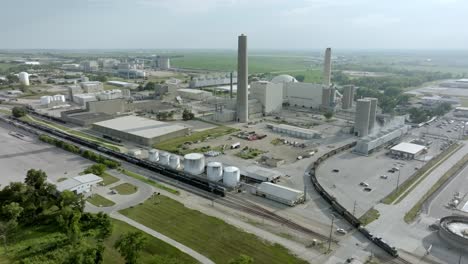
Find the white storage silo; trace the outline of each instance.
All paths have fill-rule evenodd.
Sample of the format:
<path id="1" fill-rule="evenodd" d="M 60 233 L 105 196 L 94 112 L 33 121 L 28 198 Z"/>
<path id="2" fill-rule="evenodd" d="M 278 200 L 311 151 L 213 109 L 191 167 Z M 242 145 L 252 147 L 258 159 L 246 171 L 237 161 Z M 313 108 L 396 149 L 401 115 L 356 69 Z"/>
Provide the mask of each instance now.
<path id="1" fill-rule="evenodd" d="M 169 165 L 169 160 L 170 154 L 165 152 L 163 152 L 159 154 L 159 163 L 163 165 Z"/>
<path id="2" fill-rule="evenodd" d="M 180 164 L 180 160 L 179 156 L 175 155 L 171 155 L 169 159 L 169 165 L 170 167 L 175 169 L 179 168 Z"/>
<path id="3" fill-rule="evenodd" d="M 224 168 L 223 181 L 223 183 L 225 186 L 233 188 L 237 186 L 240 180 L 240 172 L 239 168 L 233 166 L 229 166 Z"/>
<path id="4" fill-rule="evenodd" d="M 41 95 L 40 100 L 41 105 L 47 105 L 51 103 L 51 96 L 42 96 Z"/>
<path id="5" fill-rule="evenodd" d="M 19 82 L 24 85 L 28 86 L 30 85 L 29 80 L 29 74 L 26 72 L 20 72 L 18 76 L 19 78 Z"/>
<path id="6" fill-rule="evenodd" d="M 184 157 L 184 171 L 194 175 L 199 175 L 203 173 L 204 172 L 205 164 L 205 158 L 203 154 L 197 153 L 189 153 L 191 154 L 186 154 Z"/>
<path id="7" fill-rule="evenodd" d="M 207 177 L 209 181 L 217 182 L 221 180 L 222 178 L 223 172 L 223 168 L 222 163 L 218 162 L 209 162 L 207 165 Z"/>
<path id="8" fill-rule="evenodd" d="M 148 160 L 152 162 L 157 162 L 159 159 L 159 152 L 155 149 L 151 149 L 149 152 L 148 156 Z"/>

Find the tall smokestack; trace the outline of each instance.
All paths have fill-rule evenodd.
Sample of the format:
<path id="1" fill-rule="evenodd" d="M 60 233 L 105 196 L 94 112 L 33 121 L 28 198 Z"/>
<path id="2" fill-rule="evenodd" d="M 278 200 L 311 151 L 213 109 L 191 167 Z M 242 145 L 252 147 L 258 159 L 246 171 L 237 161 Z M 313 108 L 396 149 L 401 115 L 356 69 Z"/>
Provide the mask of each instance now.
<path id="1" fill-rule="evenodd" d="M 247 37 L 243 34 L 238 37 L 238 64 L 237 87 L 237 118 L 238 122 L 242 122 L 243 123 L 248 122 L 248 69 L 247 46 Z"/>
<path id="2" fill-rule="evenodd" d="M 323 75 L 323 82 L 327 89 L 328 88 L 329 88 L 331 84 L 331 48 L 327 48 L 325 52 L 324 64 Z"/>
<path id="3" fill-rule="evenodd" d="M 233 97 L 233 72 L 230 72 L 230 99 L 234 98 Z"/>

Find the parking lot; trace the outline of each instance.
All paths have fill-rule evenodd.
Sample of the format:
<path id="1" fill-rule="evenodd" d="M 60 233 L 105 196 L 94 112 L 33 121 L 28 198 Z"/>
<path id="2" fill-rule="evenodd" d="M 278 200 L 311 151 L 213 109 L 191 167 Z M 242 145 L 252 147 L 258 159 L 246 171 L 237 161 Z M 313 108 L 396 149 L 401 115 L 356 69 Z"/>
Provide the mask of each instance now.
<path id="1" fill-rule="evenodd" d="M 386 196 L 411 175 L 424 164 L 421 160 L 395 160 L 386 155 L 387 150 L 382 150 L 368 157 L 356 155 L 350 151 L 344 152 L 330 158 L 320 166 L 316 175 L 321 184 L 332 194 L 338 199 L 338 201 L 351 211 L 355 208 L 355 215 L 360 216 Z M 389 172 L 390 169 L 395 172 Z"/>
<path id="2" fill-rule="evenodd" d="M 19 133 L 26 135 L 25 139 L 20 139 L 9 134 L 12 131 L 17 131 L 15 127 L 0 122 L 0 166 L 2 174 L 0 181 L 1 186 L 7 185 L 11 182 L 24 180 L 26 173 L 29 169 L 41 169 L 47 173 L 49 180 L 56 182 L 59 178 L 63 178 L 76 176 L 86 168 L 94 163 L 70 153 L 39 141 L 36 137 L 29 135 L 22 130 L 18 130 Z"/>

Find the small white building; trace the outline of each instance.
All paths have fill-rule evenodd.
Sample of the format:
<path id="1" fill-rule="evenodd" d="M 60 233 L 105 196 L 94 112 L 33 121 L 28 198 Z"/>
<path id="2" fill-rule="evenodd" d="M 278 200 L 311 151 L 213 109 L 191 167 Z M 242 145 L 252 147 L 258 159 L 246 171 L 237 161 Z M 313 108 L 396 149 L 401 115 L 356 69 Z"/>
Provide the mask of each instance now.
<path id="1" fill-rule="evenodd" d="M 81 106 L 86 106 L 86 102 L 97 101 L 95 94 L 77 94 L 73 95 L 73 102 Z"/>
<path id="2" fill-rule="evenodd" d="M 86 175 L 77 176 L 58 183 L 56 186 L 58 191 L 62 192 L 66 190 L 71 191 L 77 194 L 87 193 L 91 191 L 93 186 L 94 186 L 98 183 L 103 181 L 104 180 L 100 177 L 96 175 L 92 174 L 84 174 Z"/>
<path id="3" fill-rule="evenodd" d="M 454 113 L 453 111 L 454 116 L 459 117 L 463 117 L 467 118 L 468 116 L 468 107 L 456 107 Z"/>
<path id="4" fill-rule="evenodd" d="M 395 146 L 390 149 L 392 154 L 395 155 L 403 157 L 409 159 L 414 159 L 414 157 L 422 152 L 426 147 L 421 145 L 410 143 L 404 142 Z"/>
<path id="5" fill-rule="evenodd" d="M 256 195 L 272 200 L 291 206 L 304 202 L 305 197 L 304 192 L 300 191 L 287 187 L 268 182 L 262 182 L 257 188 Z"/>
<path id="6" fill-rule="evenodd" d="M 123 98 L 122 91 L 118 89 L 112 89 L 114 90 L 109 90 L 100 92 L 96 94 L 97 99 L 102 100 L 109 100 Z"/>

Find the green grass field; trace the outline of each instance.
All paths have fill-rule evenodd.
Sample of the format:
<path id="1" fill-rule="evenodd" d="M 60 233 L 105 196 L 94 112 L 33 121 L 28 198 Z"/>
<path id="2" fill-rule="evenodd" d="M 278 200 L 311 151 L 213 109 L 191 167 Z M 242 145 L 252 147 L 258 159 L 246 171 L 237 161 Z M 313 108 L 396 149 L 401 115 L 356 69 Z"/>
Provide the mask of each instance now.
<path id="1" fill-rule="evenodd" d="M 107 207 L 115 205 L 115 204 L 113 201 L 109 200 L 102 196 L 98 194 L 94 194 L 85 200 L 87 200 L 89 202 L 94 205 L 98 207 Z"/>
<path id="2" fill-rule="evenodd" d="M 129 183 L 123 183 L 117 186 L 112 188 L 114 190 L 118 192 L 118 194 L 125 195 L 129 195 L 135 193 L 138 189 L 137 187 Z"/>
<path id="3" fill-rule="evenodd" d="M 103 182 L 100 183 L 104 186 L 106 186 L 112 184 L 119 181 L 119 179 L 118 178 L 113 176 L 106 172 L 105 172 L 99 177 L 103 178 Z"/>
<path id="4" fill-rule="evenodd" d="M 3 243 L 0 249 L 0 264 L 11 264 L 21 260 L 22 256 L 27 256 L 27 249 L 41 246 L 46 248 L 48 243 L 52 243 L 65 236 L 57 231 L 57 226 L 34 226 L 36 227 L 19 228 L 13 240 L 8 242 L 8 253 L 5 254 Z M 145 233 L 144 234 L 147 240 L 147 244 L 141 252 L 140 257 L 141 263 L 156 263 L 163 262 L 163 260 L 168 261 L 163 263 L 195 264 L 197 261 L 188 255 L 166 243 Z M 125 264 L 124 260 L 113 246 L 118 237 L 125 233 L 138 231 L 137 229 L 123 222 L 116 220 L 112 220 L 113 226 L 113 231 L 111 236 L 104 241 L 105 248 L 104 255 L 104 264 Z M 55 250 L 59 251 L 62 249 L 58 248 Z M 53 253 L 49 251 L 45 253 Z"/>
<path id="5" fill-rule="evenodd" d="M 183 204 L 164 196 L 157 196 L 157 198 L 150 199 L 140 205 L 120 211 L 123 214 L 146 226 L 164 234 L 208 257 L 216 263 L 220 264 L 227 263 L 231 259 L 236 257 L 240 254 L 251 256 L 256 264 L 284 264 L 291 263 L 299 264 L 308 262 L 299 259 L 289 253 L 287 249 L 277 244 L 271 244 L 261 240 L 254 235 L 245 232 L 214 217 L 208 216 L 198 211 L 186 208 Z"/>
<path id="6" fill-rule="evenodd" d="M 286 74 L 296 77 L 294 76 L 302 75 L 305 77 L 304 82 L 307 83 L 321 83 L 322 81 L 322 70 L 312 69 L 307 69 L 309 70 L 293 71 L 289 71 L 281 72 L 281 74 Z"/>
<path id="7" fill-rule="evenodd" d="M 379 211 L 373 208 L 371 208 L 363 215 L 359 218 L 359 219 L 364 226 L 367 225 L 376 220 L 380 217 L 380 215 Z"/>
<path id="8" fill-rule="evenodd" d="M 220 71 L 237 71 L 237 53 L 234 51 L 226 51 L 224 52 L 200 52 L 184 54 L 184 57 L 171 59 L 171 65 L 175 67 L 198 69 L 204 69 Z M 253 54 L 249 55 L 249 73 L 261 73 L 281 71 L 305 70 L 311 67 L 311 63 L 307 61 L 304 57 L 290 54 L 279 54 Z"/>
<path id="9" fill-rule="evenodd" d="M 183 149 L 182 146 L 185 142 L 189 142 L 193 143 L 200 140 L 202 141 L 207 138 L 214 138 L 222 136 L 238 131 L 237 129 L 225 126 L 219 126 L 214 128 L 194 133 L 188 136 L 180 137 L 164 141 L 165 142 L 158 143 L 154 145 L 155 148 L 177 154 L 183 155 L 194 151 L 190 149 Z"/>

